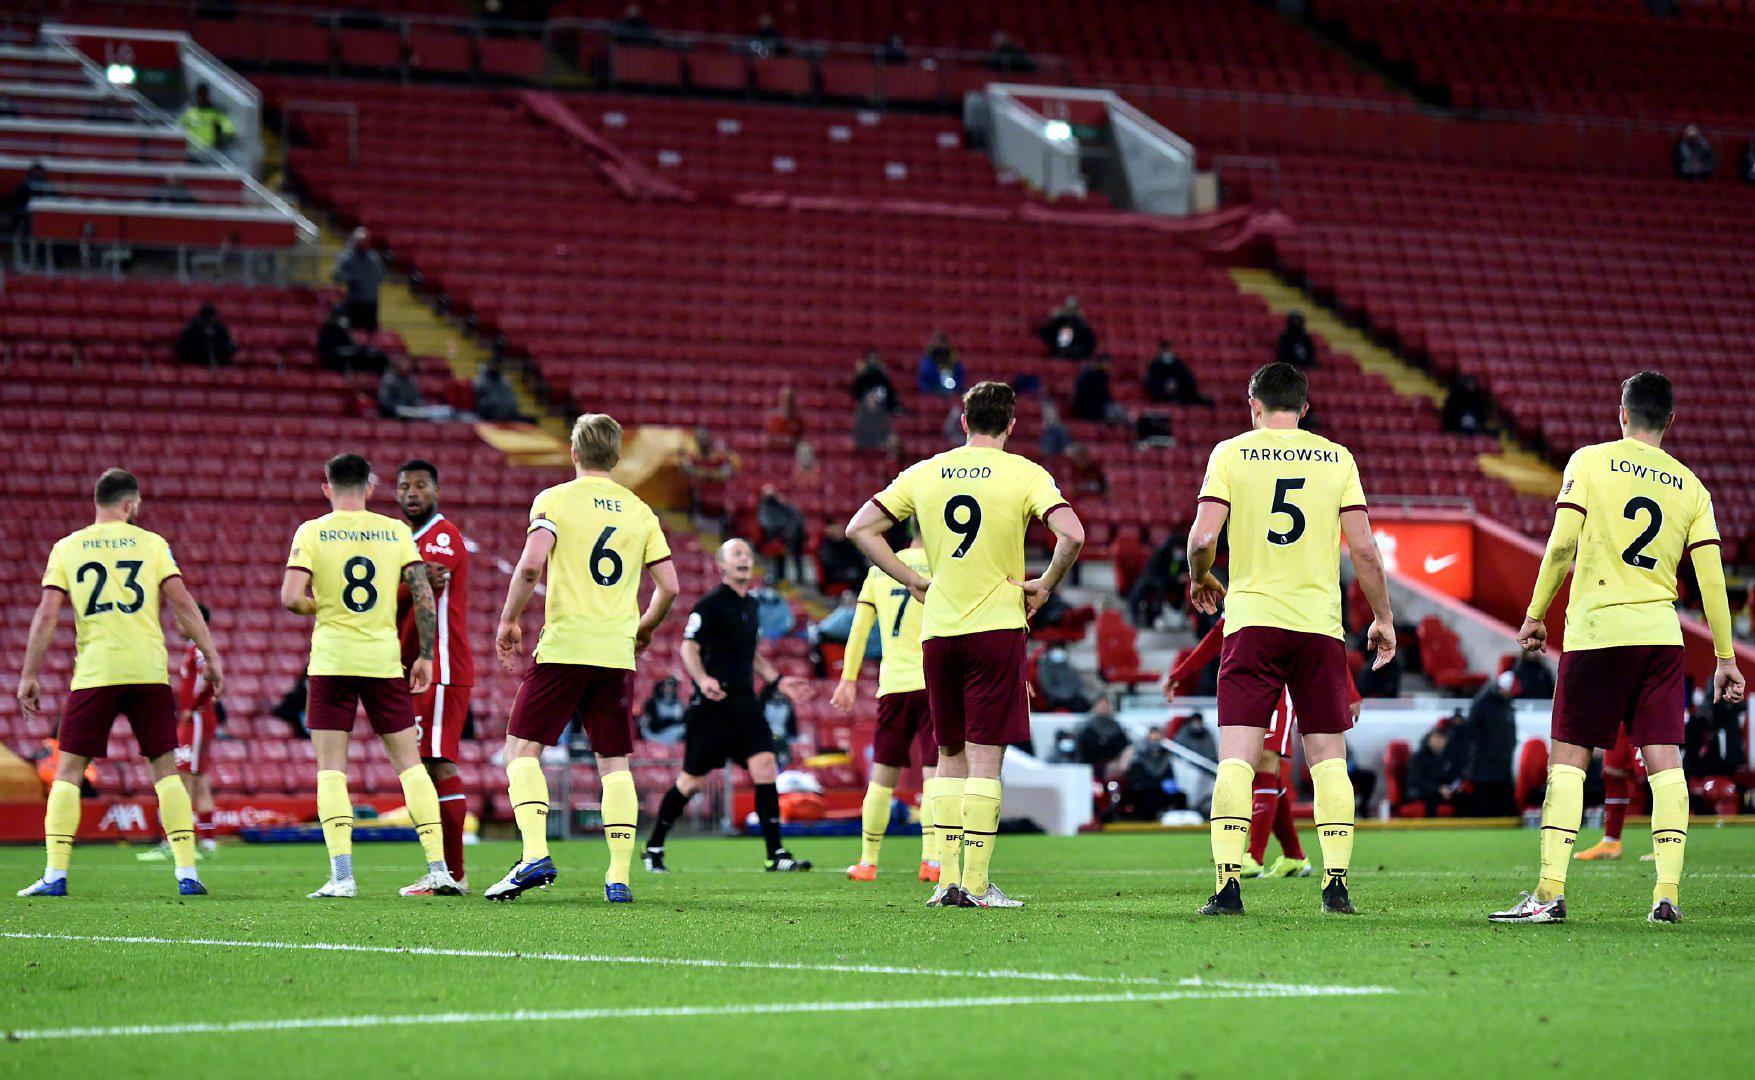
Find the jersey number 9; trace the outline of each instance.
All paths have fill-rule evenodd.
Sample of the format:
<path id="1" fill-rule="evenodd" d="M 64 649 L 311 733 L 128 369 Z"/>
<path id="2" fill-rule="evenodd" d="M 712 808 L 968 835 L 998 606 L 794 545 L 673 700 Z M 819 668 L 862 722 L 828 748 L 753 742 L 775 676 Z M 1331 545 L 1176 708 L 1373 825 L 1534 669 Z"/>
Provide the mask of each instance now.
<path id="1" fill-rule="evenodd" d="M 981 526 L 982 516 L 980 505 L 974 497 L 966 494 L 953 496 L 946 504 L 944 510 L 944 524 L 950 531 L 962 537 L 961 543 L 952 551 L 951 558 L 961 558 L 966 555 L 976 538 Z M 958 510 L 965 512 L 959 517 Z"/>

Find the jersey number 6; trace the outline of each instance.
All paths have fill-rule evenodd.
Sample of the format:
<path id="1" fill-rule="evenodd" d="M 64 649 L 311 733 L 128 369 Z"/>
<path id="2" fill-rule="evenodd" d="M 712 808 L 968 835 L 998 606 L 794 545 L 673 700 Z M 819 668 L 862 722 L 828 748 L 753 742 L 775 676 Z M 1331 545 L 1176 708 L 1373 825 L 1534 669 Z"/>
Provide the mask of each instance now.
<path id="1" fill-rule="evenodd" d="M 590 555 L 590 572 L 595 582 L 601 586 L 613 586 L 619 581 L 623 573 L 624 565 L 619 553 L 607 546 L 610 538 L 616 530 L 616 526 L 608 526 L 601 533 Z M 609 564 L 606 572 L 601 566 L 605 563 Z"/>

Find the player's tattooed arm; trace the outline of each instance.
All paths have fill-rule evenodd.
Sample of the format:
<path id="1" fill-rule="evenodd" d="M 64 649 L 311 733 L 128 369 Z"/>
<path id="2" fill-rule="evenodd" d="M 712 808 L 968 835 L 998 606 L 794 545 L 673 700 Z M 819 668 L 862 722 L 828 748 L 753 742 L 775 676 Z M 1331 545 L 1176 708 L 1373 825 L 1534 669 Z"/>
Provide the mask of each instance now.
<path id="1" fill-rule="evenodd" d="M 404 582 L 408 585 L 419 638 L 421 658 L 432 660 L 436 640 L 437 618 L 436 602 L 423 564 L 416 562 L 404 567 L 402 573 Z"/>

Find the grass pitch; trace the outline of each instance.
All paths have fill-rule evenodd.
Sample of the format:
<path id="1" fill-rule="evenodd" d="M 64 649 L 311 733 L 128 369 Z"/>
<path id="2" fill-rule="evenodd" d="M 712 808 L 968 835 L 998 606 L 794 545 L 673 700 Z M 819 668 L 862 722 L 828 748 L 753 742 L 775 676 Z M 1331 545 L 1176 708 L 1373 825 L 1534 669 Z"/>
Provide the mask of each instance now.
<path id="1" fill-rule="evenodd" d="M 1204 835 L 1001 837 L 995 879 L 1030 905 L 1021 911 L 927 910 L 913 872 L 917 840 L 892 836 L 878 882 L 857 886 L 839 872 L 856 855 L 857 841 L 801 840 L 793 850 L 819 864 L 811 875 L 763 875 L 756 840 L 674 841 L 668 878 L 635 872 L 636 905 L 612 908 L 601 901 L 601 842 L 557 844 L 558 885 L 503 906 L 478 897 L 517 853 L 504 841 L 468 849 L 475 897 L 403 900 L 394 893 L 420 870 L 415 845 L 358 845 L 359 900 L 306 901 L 327 867 L 321 847 L 228 847 L 202 866 L 212 897 L 178 899 L 167 864 L 140 864 L 126 848 L 77 848 L 69 900 L 0 900 L 0 1075 L 618 1075 L 832 1076 L 885 1074 L 1262 1076 L 1558 1073 L 1689 1077 L 1746 1075 L 1755 1045 L 1746 1005 L 1755 995 L 1755 829 L 1698 826 L 1691 837 L 1680 927 L 1646 925 L 1651 873 L 1643 832 L 1630 831 L 1626 862 L 1573 865 L 1566 926 L 1497 928 L 1483 918 L 1533 884 L 1536 833 L 1504 830 L 1361 833 L 1352 877 L 1358 918 L 1319 915 L 1316 879 L 1247 883 L 1244 919 L 1199 919 L 1191 913 L 1211 889 Z M 0 849 L 8 889 L 31 882 L 42 866 L 38 848 Z"/>

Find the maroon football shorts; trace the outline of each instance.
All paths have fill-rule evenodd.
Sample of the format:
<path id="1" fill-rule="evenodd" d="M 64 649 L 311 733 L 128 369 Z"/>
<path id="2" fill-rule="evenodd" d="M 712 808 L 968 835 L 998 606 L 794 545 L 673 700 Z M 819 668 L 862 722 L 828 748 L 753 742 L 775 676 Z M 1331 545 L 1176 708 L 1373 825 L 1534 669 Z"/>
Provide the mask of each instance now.
<path id="1" fill-rule="evenodd" d="M 875 764 L 905 769 L 909 764 L 911 745 L 916 765 L 923 767 L 936 767 L 937 752 L 927 691 L 922 689 L 889 694 L 878 698 L 878 721 L 873 743 L 872 759 Z"/>
<path id="2" fill-rule="evenodd" d="M 1630 645 L 1564 652 L 1561 658 L 1553 711 L 1552 738 L 1579 746 L 1609 749 L 1615 745 L 1618 732 L 1625 729 L 1632 747 L 1683 744 L 1687 703 L 1681 645 Z"/>
<path id="3" fill-rule="evenodd" d="M 1342 640 L 1322 634 L 1267 627 L 1242 627 L 1227 634 L 1222 647 L 1218 683 L 1218 725 L 1270 728 L 1283 693 L 1290 697 L 1297 725 L 1306 734 L 1340 734 L 1353 727 L 1349 706 L 1348 680 L 1351 676 Z"/>
<path id="4" fill-rule="evenodd" d="M 362 706 L 373 732 L 382 737 L 410 728 L 415 724 L 412 696 L 406 679 L 401 676 L 377 677 L 334 675 L 311 675 L 308 679 L 306 726 L 311 731 L 323 730 L 349 732 L 353 729 L 358 708 Z"/>
<path id="5" fill-rule="evenodd" d="M 594 753 L 601 757 L 622 757 L 631 754 L 635 737 L 631 701 L 633 670 L 574 664 L 538 662 L 526 674 L 515 697 L 508 724 L 508 735 L 549 746 L 557 745 L 575 713 L 579 718 Z"/>
<path id="6" fill-rule="evenodd" d="M 439 759 L 454 762 L 458 761 L 461 732 L 467 718 L 471 687 L 435 684 L 414 698 L 414 709 L 420 756 L 424 759 Z"/>
<path id="7" fill-rule="evenodd" d="M 922 642 L 927 692 L 939 746 L 953 753 L 960 753 L 966 741 L 982 745 L 1003 746 L 1030 740 L 1028 693 L 1026 687 L 1026 631 L 1020 628 L 991 630 L 962 635 L 932 638 Z"/>
<path id="8" fill-rule="evenodd" d="M 176 750 L 178 730 L 175 696 L 168 684 L 118 684 L 80 689 L 69 692 L 60 725 L 58 743 L 62 752 L 89 758 L 102 758 L 107 755 L 108 741 L 115 719 L 120 715 L 126 715 L 142 756 L 151 759 Z"/>

